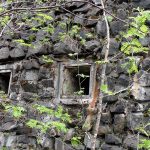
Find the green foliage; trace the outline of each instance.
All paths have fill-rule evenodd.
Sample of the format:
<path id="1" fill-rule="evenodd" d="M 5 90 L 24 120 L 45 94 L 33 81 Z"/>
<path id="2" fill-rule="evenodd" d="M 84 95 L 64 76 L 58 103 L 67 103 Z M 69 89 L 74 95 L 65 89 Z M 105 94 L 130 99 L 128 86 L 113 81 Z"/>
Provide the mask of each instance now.
<path id="1" fill-rule="evenodd" d="M 138 67 L 136 61 L 134 57 L 128 57 L 129 60 L 127 60 L 129 61 L 123 64 L 122 65 L 123 68 L 127 69 L 127 72 L 130 74 L 139 72 L 138 71 Z"/>
<path id="2" fill-rule="evenodd" d="M 84 93 L 84 88 L 82 88 L 78 91 L 74 92 L 75 95 L 82 96 Z"/>
<path id="3" fill-rule="evenodd" d="M 143 38 L 148 34 L 149 30 L 147 26 L 145 24 L 146 20 L 150 19 L 150 11 L 147 11 L 141 10 L 138 8 L 137 10 L 139 11 L 139 15 L 135 17 L 130 17 L 132 20 L 130 24 L 128 25 L 130 26 L 128 30 L 124 33 L 123 32 L 123 37 L 127 39 L 127 42 L 124 42 L 121 48 L 121 51 L 127 55 L 128 55 L 141 52 L 147 53 L 147 52 L 149 49 L 142 46 L 142 45 L 138 39 L 141 38 Z"/>
<path id="4" fill-rule="evenodd" d="M 57 118 L 61 120 L 56 121 L 52 121 L 44 122 L 33 119 L 29 119 L 27 123 L 25 124 L 28 126 L 32 128 L 35 128 L 40 130 L 41 132 L 46 133 L 47 130 L 51 128 L 56 128 L 56 130 L 64 132 L 67 132 L 68 128 L 67 130 L 66 123 L 71 122 L 71 119 L 69 114 L 63 111 L 63 109 L 60 105 L 57 109 L 58 110 L 54 110 L 41 105 L 40 105 L 37 104 L 32 107 L 35 108 L 39 113 L 43 114 L 47 114 L 49 115 Z"/>
<path id="5" fill-rule="evenodd" d="M 121 66 L 127 69 L 129 74 L 136 73 L 138 72 L 138 67 L 135 59 L 134 56 L 133 58 L 134 54 L 141 53 L 147 53 L 149 49 L 150 48 L 145 47 L 140 43 L 139 38 L 143 38 L 148 34 L 149 30 L 148 26 L 146 26 L 146 20 L 149 20 L 150 18 L 150 11 L 145 11 L 138 8 L 136 11 L 140 12 L 139 13 L 136 17 L 130 17 L 131 21 L 132 20 L 127 31 L 123 33 L 122 32 L 123 37 L 127 40 L 126 41 L 125 43 L 124 41 L 121 47 L 121 51 L 126 55 L 132 55 L 130 58 L 129 56 L 129 61 Z"/>
<path id="6" fill-rule="evenodd" d="M 143 125 L 135 129 L 137 130 L 141 133 L 148 137 L 150 136 L 150 131 L 149 130 L 145 130 L 146 128 L 150 126 L 150 122 L 145 125 Z"/>
<path id="7" fill-rule="evenodd" d="M 15 39 L 17 40 L 13 40 L 23 46 L 32 47 L 33 47 L 33 45 L 26 42 L 22 39 Z"/>
<path id="8" fill-rule="evenodd" d="M 150 140 L 148 139 L 143 139 L 140 141 L 139 148 L 141 149 L 150 150 Z"/>
<path id="9" fill-rule="evenodd" d="M 52 64 L 54 62 L 49 56 L 45 55 L 44 56 L 43 54 L 42 59 L 46 64 Z"/>
<path id="10" fill-rule="evenodd" d="M 18 118 L 22 117 L 25 111 L 26 110 L 22 107 L 20 106 L 8 105 L 4 105 L 6 104 L 2 105 L 5 107 L 5 111 L 7 112 L 11 112 L 12 116 L 16 118 Z"/>
<path id="11" fill-rule="evenodd" d="M 107 61 L 101 60 L 103 61 L 97 61 L 94 63 L 99 64 L 104 64 L 109 62 Z"/>
<path id="12" fill-rule="evenodd" d="M 104 84 L 102 84 L 100 88 L 101 91 L 106 94 L 110 95 L 114 95 L 114 93 L 113 92 L 108 90 L 108 85 Z"/>
<path id="13" fill-rule="evenodd" d="M 107 19 L 109 22 L 112 22 L 113 18 L 110 14 L 109 16 L 108 14 Z"/>
<path id="14" fill-rule="evenodd" d="M 150 150 L 150 141 L 149 136 L 150 138 L 150 131 L 146 128 L 148 127 L 149 129 L 150 123 L 150 122 L 145 125 L 143 125 L 135 129 L 139 132 L 139 133 L 144 135 L 148 137 L 148 139 L 140 139 L 140 141 L 139 145 L 138 145 L 140 149 L 149 150 Z"/>
<path id="15" fill-rule="evenodd" d="M 76 148 L 81 144 L 80 139 L 81 141 L 81 137 L 75 136 L 71 139 L 71 145 L 75 148 Z"/>
<path id="16" fill-rule="evenodd" d="M 138 39 L 133 39 L 129 42 L 124 42 L 121 48 L 121 51 L 125 53 L 126 55 L 130 55 L 130 54 L 142 52 L 147 53 L 147 52 L 149 49 L 150 48 L 143 47 L 141 43 L 140 43 Z"/>
<path id="17" fill-rule="evenodd" d="M 4 101 L 7 97 L 7 93 L 6 95 L 4 91 L 0 91 L 0 98 L 4 99 Z"/>
<path id="18" fill-rule="evenodd" d="M 53 19 L 53 17 L 51 17 L 51 16 L 44 13 L 37 13 L 37 16 L 43 17 L 42 18 L 44 21 L 45 22 L 49 20 L 50 21 L 54 20 Z"/>
<path id="19" fill-rule="evenodd" d="M 89 75 L 81 74 L 77 74 L 76 76 L 83 78 L 89 78 Z"/>
<path id="20" fill-rule="evenodd" d="M 91 33 L 87 33 L 86 36 L 88 38 L 92 38 L 93 36 L 93 34 Z"/>
<path id="21" fill-rule="evenodd" d="M 74 39 L 74 37 L 77 41 L 78 39 L 81 45 L 85 45 L 86 40 L 85 39 L 81 37 L 79 31 L 80 33 L 81 29 L 78 25 L 73 25 L 75 26 L 72 26 L 70 30 L 68 32 L 64 33 L 60 33 L 59 36 L 60 40 L 63 42 L 67 39 Z M 63 25 L 64 27 L 64 24 Z"/>
<path id="22" fill-rule="evenodd" d="M 51 109 L 41 105 L 35 104 L 37 105 L 33 105 L 33 109 L 34 108 L 38 111 L 40 111 L 38 112 L 42 114 L 45 113 L 51 115 L 55 112 Z"/>

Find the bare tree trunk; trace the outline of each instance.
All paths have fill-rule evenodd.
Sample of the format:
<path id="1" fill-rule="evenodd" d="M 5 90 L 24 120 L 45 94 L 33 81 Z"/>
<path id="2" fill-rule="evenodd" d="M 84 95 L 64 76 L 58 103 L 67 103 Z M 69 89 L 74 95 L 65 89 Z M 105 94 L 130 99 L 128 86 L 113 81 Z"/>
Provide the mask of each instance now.
<path id="1" fill-rule="evenodd" d="M 100 96 L 98 102 L 98 107 L 97 105 L 98 110 L 97 117 L 96 116 L 96 121 L 94 129 L 94 138 L 92 142 L 91 150 L 95 150 L 96 145 L 96 141 L 99 128 L 100 124 L 102 109 L 102 105 L 103 93 L 104 92 L 100 91 L 100 95 L 98 96 Z M 107 32 L 107 43 L 106 48 L 104 61 L 107 62 L 108 62 L 109 49 L 110 45 L 110 31 L 108 22 L 105 11 L 103 11 L 103 15 L 105 20 Z M 106 67 L 107 64 L 105 62 L 102 67 L 101 77 L 100 81 L 100 85 L 103 85 L 105 83 Z M 101 0 L 101 3 L 103 10 L 105 9 L 103 0 Z"/>

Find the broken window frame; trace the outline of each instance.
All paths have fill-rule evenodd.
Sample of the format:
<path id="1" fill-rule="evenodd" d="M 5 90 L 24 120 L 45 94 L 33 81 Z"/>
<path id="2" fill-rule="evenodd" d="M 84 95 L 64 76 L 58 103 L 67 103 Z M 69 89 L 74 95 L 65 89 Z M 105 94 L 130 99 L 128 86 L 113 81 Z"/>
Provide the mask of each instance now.
<path id="1" fill-rule="evenodd" d="M 70 62 L 60 62 L 58 65 L 58 73 L 57 82 L 56 86 L 57 84 L 56 90 L 57 88 L 56 101 L 59 103 L 60 102 L 64 104 L 87 104 L 92 100 L 94 87 L 96 79 L 96 76 L 95 63 L 91 62 L 93 61 L 83 62 L 78 62 L 72 61 Z M 88 95 L 84 95 L 78 96 L 79 95 L 75 96 L 77 95 L 70 96 L 72 97 L 66 95 L 62 95 L 63 82 L 64 78 L 64 69 L 67 68 L 76 67 L 80 66 L 78 67 L 83 66 L 89 66 L 90 68 L 89 86 L 89 93 Z"/>
<path id="2" fill-rule="evenodd" d="M 10 76 L 8 88 L 8 92 L 6 93 L 9 97 L 10 93 L 10 87 L 12 82 L 13 70 L 13 65 L 15 64 L 7 64 L 5 65 L 0 65 L 0 73 L 10 73 Z"/>

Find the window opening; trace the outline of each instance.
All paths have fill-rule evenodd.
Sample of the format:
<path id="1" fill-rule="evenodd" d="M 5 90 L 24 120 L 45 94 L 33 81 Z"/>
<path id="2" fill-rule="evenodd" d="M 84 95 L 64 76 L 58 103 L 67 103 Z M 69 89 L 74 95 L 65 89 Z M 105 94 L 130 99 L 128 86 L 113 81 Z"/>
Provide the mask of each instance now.
<path id="1" fill-rule="evenodd" d="M 90 66 L 65 66 L 64 69 L 63 88 L 62 86 L 62 95 L 69 96 L 76 95 L 76 91 L 77 92 L 81 90 L 83 90 L 82 96 L 83 95 L 89 95 L 89 91 L 90 77 Z"/>
<path id="2" fill-rule="evenodd" d="M 9 93 L 9 89 L 11 74 L 11 72 L 3 72 L 5 71 L 1 72 L 0 70 L 0 91 L 4 91 L 6 95 L 7 94 Z"/>

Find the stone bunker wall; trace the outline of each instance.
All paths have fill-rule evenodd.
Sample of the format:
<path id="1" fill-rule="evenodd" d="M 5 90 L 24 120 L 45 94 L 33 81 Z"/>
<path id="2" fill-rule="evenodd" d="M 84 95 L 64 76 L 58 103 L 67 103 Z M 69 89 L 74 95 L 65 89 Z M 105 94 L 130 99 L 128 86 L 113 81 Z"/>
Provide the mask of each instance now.
<path id="1" fill-rule="evenodd" d="M 59 33 L 63 33 L 65 30 L 58 25 L 56 25 L 54 34 L 48 35 L 43 31 L 39 31 L 36 33 L 30 33 L 35 35 L 36 39 L 35 44 L 36 46 L 34 50 L 32 48 L 18 45 L 13 42 L 13 36 L 6 34 L 3 35 L 0 42 L 0 75 L 1 89 L 5 89 L 8 90 L 9 96 L 13 103 L 24 106 L 36 103 L 52 108 L 55 108 L 60 103 L 64 108 L 68 108 L 70 114 L 74 116 L 84 108 L 86 114 L 86 109 L 88 106 L 88 99 L 83 106 L 78 99 L 76 103 L 71 98 L 67 101 L 58 100 L 59 83 L 61 79 L 60 74 L 60 64 L 64 62 L 76 64 L 78 62 L 67 54 L 72 53 L 79 53 L 79 58 L 84 58 L 84 62 L 94 66 L 96 59 L 103 58 L 105 51 L 105 42 L 106 30 L 105 23 L 102 16 L 102 12 L 98 9 L 92 7 L 88 4 L 75 2 L 65 6 L 78 16 L 74 16 L 64 10 L 53 10 L 53 17 L 57 20 L 65 22 L 71 17 L 71 23 L 80 25 L 82 29 L 79 34 L 86 39 L 85 45 L 76 50 L 69 42 L 64 43 L 59 40 Z M 136 57 L 138 61 L 139 73 L 129 76 L 126 69 L 122 68 L 121 65 L 129 59 L 124 57 L 121 53 L 118 56 L 121 41 L 117 40 L 119 36 L 119 32 L 126 28 L 123 22 L 116 19 L 114 19 L 109 23 L 111 34 L 109 59 L 114 58 L 107 66 L 106 72 L 109 89 L 113 91 L 118 91 L 118 94 L 111 96 L 107 96 L 103 98 L 103 109 L 100 127 L 98 132 L 97 149 L 108 150 L 137 150 L 137 146 L 139 138 L 136 128 L 143 124 L 150 122 L 150 118 L 147 114 L 150 104 L 150 75 L 149 71 L 150 63 L 150 59 L 149 54 L 140 54 Z M 74 149 L 70 143 L 67 144 L 60 140 L 59 135 L 53 137 L 48 134 L 42 135 L 35 130 L 29 128 L 22 122 L 15 120 L 10 116 L 3 116 L 3 111 L 0 111 L 0 138 L 0 149 L 4 147 L 12 150 L 31 149 L 39 150 L 43 149 L 58 150 L 70 150 Z M 135 15 L 131 8 L 141 7 L 146 9 L 150 9 L 150 0 L 133 0 L 129 3 L 128 0 L 115 0 L 117 1 L 108 0 L 106 3 L 106 10 L 107 10 L 116 16 L 124 20 L 127 20 L 128 16 Z M 86 135 L 78 150 L 90 149 L 90 140 Z M 50 65 L 44 62 L 41 55 L 48 55 L 55 61 Z M 49 119 L 45 116 L 35 116 L 34 113 L 28 110 L 28 117 L 33 118 L 39 118 L 43 120 Z M 42 45 L 37 42 L 40 39 L 44 38 L 49 35 L 50 43 Z M 150 38 L 149 36 L 141 40 L 143 45 L 149 47 L 150 43 Z M 4 82 L 3 73 L 9 72 L 7 79 L 9 83 Z M 90 21 L 83 18 L 97 18 L 101 16 L 101 20 Z M 99 78 L 100 76 L 100 71 L 95 69 L 96 73 L 92 77 Z M 24 39 L 28 38 L 20 32 L 15 35 Z M 72 129 L 79 121 L 74 117 L 74 121 L 71 125 Z M 89 31 L 93 33 L 94 37 L 86 37 L 86 35 Z M 42 137 L 42 141 L 39 145 L 36 139 L 38 136 Z M 131 91 L 128 90 L 120 91 L 126 89 L 131 84 Z M 29 32 L 25 27 L 22 32 Z M 69 76 L 67 80 L 71 80 Z"/>

